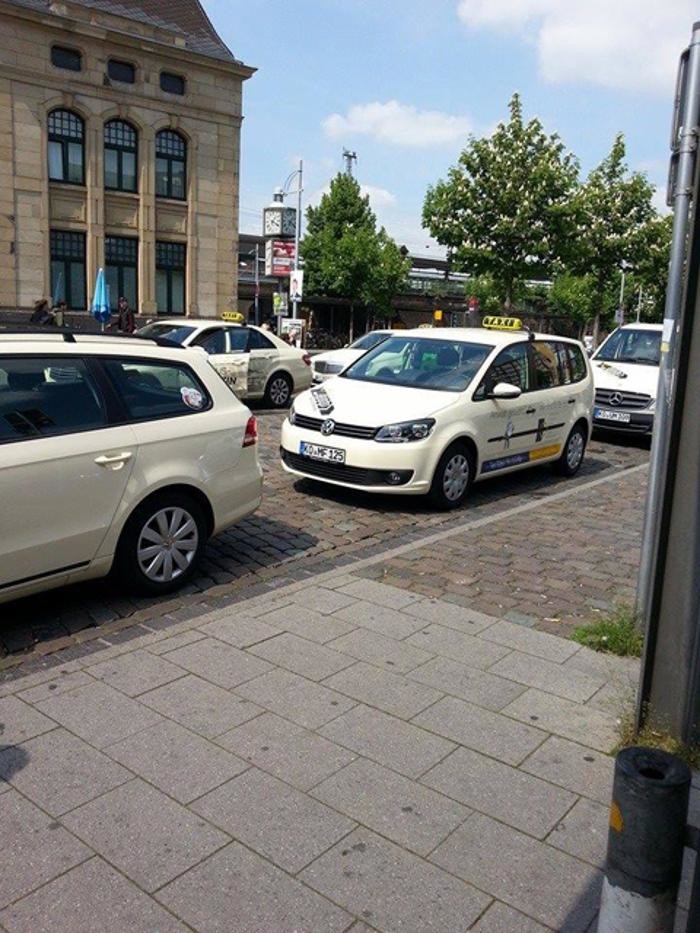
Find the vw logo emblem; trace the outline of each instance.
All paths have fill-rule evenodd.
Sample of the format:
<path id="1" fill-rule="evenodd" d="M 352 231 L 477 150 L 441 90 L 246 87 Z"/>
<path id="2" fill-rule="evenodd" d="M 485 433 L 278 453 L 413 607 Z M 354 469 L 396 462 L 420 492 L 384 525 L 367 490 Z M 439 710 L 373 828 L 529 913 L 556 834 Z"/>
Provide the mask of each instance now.
<path id="1" fill-rule="evenodd" d="M 616 406 L 621 405 L 623 401 L 623 397 L 622 393 L 618 392 L 613 392 L 610 397 L 609 404 Z"/>
<path id="2" fill-rule="evenodd" d="M 321 433 L 325 436 L 329 436 L 334 433 L 335 427 L 335 422 L 331 419 L 327 419 L 322 422 L 321 427 Z"/>

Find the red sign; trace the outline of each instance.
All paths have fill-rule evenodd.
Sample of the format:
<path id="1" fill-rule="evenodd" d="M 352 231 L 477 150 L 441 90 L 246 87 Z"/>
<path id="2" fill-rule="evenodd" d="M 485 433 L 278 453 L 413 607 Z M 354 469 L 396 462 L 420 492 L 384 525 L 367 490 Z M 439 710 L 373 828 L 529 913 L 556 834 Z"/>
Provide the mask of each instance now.
<path id="1" fill-rule="evenodd" d="M 295 245 L 294 241 L 270 240 L 266 244 L 266 275 L 279 276 L 289 276 L 294 269 L 295 257 Z"/>
<path id="2" fill-rule="evenodd" d="M 476 296 L 471 296 L 468 301 L 468 306 L 470 311 L 476 311 L 479 307 L 479 300 Z"/>

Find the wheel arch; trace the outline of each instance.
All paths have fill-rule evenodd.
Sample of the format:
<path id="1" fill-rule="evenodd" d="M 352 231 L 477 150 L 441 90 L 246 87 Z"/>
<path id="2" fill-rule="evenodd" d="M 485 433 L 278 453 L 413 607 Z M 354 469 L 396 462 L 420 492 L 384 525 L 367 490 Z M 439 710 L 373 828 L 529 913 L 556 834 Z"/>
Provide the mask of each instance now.
<path id="1" fill-rule="evenodd" d="M 201 508 L 205 516 L 207 524 L 207 536 L 211 535 L 215 526 L 214 513 L 210 501 L 204 492 L 195 486 L 187 483 L 171 483 L 163 485 L 151 490 L 139 500 L 133 504 L 121 527 L 119 535 L 120 540 L 129 521 L 138 509 L 153 500 L 166 493 L 178 492 L 186 494 L 196 501 Z"/>

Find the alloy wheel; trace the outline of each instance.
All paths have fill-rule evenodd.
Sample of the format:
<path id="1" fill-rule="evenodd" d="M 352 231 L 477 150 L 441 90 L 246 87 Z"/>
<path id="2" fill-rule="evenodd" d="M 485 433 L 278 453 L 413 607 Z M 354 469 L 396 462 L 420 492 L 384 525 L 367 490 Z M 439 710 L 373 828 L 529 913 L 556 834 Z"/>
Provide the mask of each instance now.
<path id="1" fill-rule="evenodd" d="M 468 459 L 463 453 L 459 453 L 452 456 L 446 464 L 443 473 L 443 480 L 442 484 L 445 497 L 449 502 L 455 502 L 463 496 L 467 488 L 470 476 Z"/>
<path id="2" fill-rule="evenodd" d="M 137 550 L 137 559 L 140 568 L 146 578 L 157 583 L 168 583 L 178 578 L 190 567 L 199 546 L 199 533 L 197 524 L 192 515 L 184 508 L 171 506 L 159 510 L 144 524 L 138 537 Z"/>

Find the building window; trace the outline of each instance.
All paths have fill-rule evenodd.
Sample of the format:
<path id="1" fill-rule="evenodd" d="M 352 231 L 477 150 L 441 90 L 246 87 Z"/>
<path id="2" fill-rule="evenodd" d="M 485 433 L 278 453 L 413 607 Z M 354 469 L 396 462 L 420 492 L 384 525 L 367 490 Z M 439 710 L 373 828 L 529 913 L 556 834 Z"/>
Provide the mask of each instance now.
<path id="1" fill-rule="evenodd" d="M 167 72 L 161 72 L 160 77 L 160 86 L 163 91 L 181 96 L 185 94 L 185 80 L 183 76 Z"/>
<path id="2" fill-rule="evenodd" d="M 136 70 L 134 65 L 130 63 L 113 59 L 109 59 L 107 67 L 107 71 L 108 77 L 112 80 L 128 84 L 135 84 Z"/>
<path id="3" fill-rule="evenodd" d="M 51 61 L 54 66 L 58 68 L 79 72 L 82 70 L 82 57 L 81 53 L 75 50 L 59 46 L 52 46 L 51 51 Z"/>
<path id="4" fill-rule="evenodd" d="M 136 311 L 138 306 L 138 240 L 134 238 L 111 236 L 107 235 L 105 239 L 105 275 L 108 288 L 110 307 L 115 311 L 119 297 L 125 297 L 131 309 Z"/>
<path id="5" fill-rule="evenodd" d="M 105 124 L 104 131 L 104 186 L 108 189 L 132 192 L 137 191 L 137 134 L 134 128 L 126 122 L 119 120 L 112 120 Z"/>
<path id="6" fill-rule="evenodd" d="M 51 112 L 48 117 L 48 140 L 49 180 L 84 185 L 84 122 L 81 117 L 71 111 L 59 109 Z"/>
<path id="7" fill-rule="evenodd" d="M 185 244 L 168 242 L 156 242 L 156 298 L 158 314 L 185 314 L 185 282 L 186 248 Z"/>
<path id="8" fill-rule="evenodd" d="M 50 232 L 51 276 L 51 292 L 54 303 L 65 301 L 69 309 L 82 310 L 86 308 L 86 276 L 85 253 L 85 234 L 76 232 L 54 230 Z"/>
<path id="9" fill-rule="evenodd" d="M 186 195 L 186 170 L 187 148 L 186 142 L 180 134 L 171 130 L 163 130 L 156 135 L 156 196 L 185 200 Z"/>

